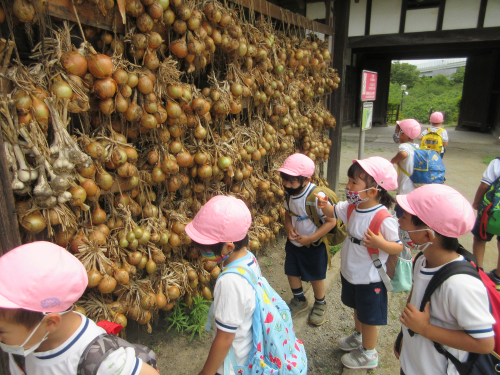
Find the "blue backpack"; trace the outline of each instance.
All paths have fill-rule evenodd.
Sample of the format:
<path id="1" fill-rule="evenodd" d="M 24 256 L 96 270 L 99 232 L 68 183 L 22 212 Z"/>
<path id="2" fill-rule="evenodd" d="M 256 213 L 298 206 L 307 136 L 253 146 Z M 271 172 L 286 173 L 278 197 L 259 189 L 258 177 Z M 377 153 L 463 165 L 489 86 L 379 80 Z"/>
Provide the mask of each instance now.
<path id="1" fill-rule="evenodd" d="M 411 176 L 405 169 L 398 165 L 398 169 L 408 176 L 417 188 L 418 187 L 428 184 L 442 184 L 445 180 L 445 173 L 446 169 L 442 160 L 438 153 L 436 151 L 428 149 L 419 149 L 412 143 L 409 144 L 415 149 L 414 158 L 413 172 Z"/>
<path id="2" fill-rule="evenodd" d="M 238 365 L 232 346 L 224 362 L 224 375 L 230 374 L 230 366 L 232 366 L 236 375 L 264 375 L 307 374 L 307 359 L 303 343 L 299 340 L 295 336 L 290 310 L 288 306 L 269 284 L 263 276 L 257 277 L 253 271 L 242 262 L 224 269 L 219 278 L 230 273 L 238 274 L 246 279 L 255 290 L 256 302 L 252 325 L 253 329 L 253 347 L 249 355 L 249 360 L 245 366 Z"/>

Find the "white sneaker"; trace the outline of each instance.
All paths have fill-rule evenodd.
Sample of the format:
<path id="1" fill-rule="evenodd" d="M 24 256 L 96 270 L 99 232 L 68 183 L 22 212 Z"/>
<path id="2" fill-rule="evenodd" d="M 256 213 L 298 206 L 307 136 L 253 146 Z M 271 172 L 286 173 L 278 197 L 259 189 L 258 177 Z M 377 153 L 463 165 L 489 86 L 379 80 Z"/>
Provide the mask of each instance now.
<path id="1" fill-rule="evenodd" d="M 354 350 L 349 353 L 347 353 L 340 358 L 344 366 L 351 369 L 375 369 L 378 365 L 378 352 L 371 358 L 366 355 L 361 346 Z"/>
<path id="2" fill-rule="evenodd" d="M 350 352 L 356 349 L 360 346 L 362 345 L 362 340 L 354 335 L 354 333 L 349 336 L 342 338 L 338 341 L 339 348 L 344 351 Z"/>

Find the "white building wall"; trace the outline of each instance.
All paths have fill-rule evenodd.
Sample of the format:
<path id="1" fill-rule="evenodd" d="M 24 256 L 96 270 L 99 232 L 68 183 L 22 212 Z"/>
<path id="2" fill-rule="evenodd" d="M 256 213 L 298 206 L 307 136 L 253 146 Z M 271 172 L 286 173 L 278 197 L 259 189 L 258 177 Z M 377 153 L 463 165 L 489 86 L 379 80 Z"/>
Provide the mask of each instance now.
<path id="1" fill-rule="evenodd" d="M 484 23 L 484 27 L 496 27 L 500 26 L 500 0 L 488 0 L 485 16 Z"/>
<path id="2" fill-rule="evenodd" d="M 366 6 L 367 0 L 361 0 L 357 3 L 353 0 L 349 0 L 351 1 L 350 6 L 350 11 L 349 26 L 348 35 L 349 37 L 356 36 L 363 36 L 365 29 L 366 10 Z"/>
<path id="3" fill-rule="evenodd" d="M 401 0 L 373 0 L 372 5 L 370 28 L 370 35 L 387 34 L 399 33 L 400 17 L 402 3 Z"/>
<path id="4" fill-rule="evenodd" d="M 322 3 L 313 3 L 307 4 L 306 9 L 306 17 L 310 19 L 310 20 L 319 19 L 324 19 L 326 15 L 326 6 L 324 2 Z"/>
<path id="5" fill-rule="evenodd" d="M 438 15 L 438 8 L 429 8 L 427 9 L 419 9 L 411 10 L 407 11 L 406 16 L 405 28 L 404 32 L 407 33 L 417 32 L 434 31 L 436 30 Z"/>
<path id="6" fill-rule="evenodd" d="M 463 29 L 472 28 L 476 28 L 477 24 L 481 0 L 446 0 L 443 21 L 443 30 Z"/>

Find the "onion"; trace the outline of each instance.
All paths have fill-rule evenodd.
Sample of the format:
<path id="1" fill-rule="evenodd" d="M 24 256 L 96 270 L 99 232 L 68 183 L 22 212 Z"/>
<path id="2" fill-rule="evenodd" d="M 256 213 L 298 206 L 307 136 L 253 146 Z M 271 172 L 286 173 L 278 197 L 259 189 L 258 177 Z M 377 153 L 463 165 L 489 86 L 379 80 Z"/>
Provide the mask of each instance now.
<path id="1" fill-rule="evenodd" d="M 127 319 L 123 314 L 119 313 L 117 314 L 115 314 L 113 318 L 113 322 L 119 324 L 124 328 L 126 327 L 128 322 Z"/>
<path id="2" fill-rule="evenodd" d="M 210 273 L 212 278 L 213 279 L 217 279 L 220 274 L 220 268 L 217 266 L 215 266 Z"/>
<path id="3" fill-rule="evenodd" d="M 144 7 L 140 0 L 127 0 L 125 10 L 128 15 L 133 17 L 137 17 L 144 12 Z"/>
<path id="4" fill-rule="evenodd" d="M 202 296 L 207 300 L 211 300 L 212 298 L 212 294 L 209 288 L 205 286 L 202 290 Z"/>
<path id="5" fill-rule="evenodd" d="M 91 220 L 93 225 L 97 225 L 102 224 L 106 221 L 106 212 L 100 207 L 99 203 L 97 203 L 95 208 L 91 215 Z"/>
<path id="6" fill-rule="evenodd" d="M 173 84 L 167 86 L 167 92 L 168 96 L 172 99 L 178 99 L 182 97 L 183 93 L 183 87 L 179 84 Z"/>
<path id="7" fill-rule="evenodd" d="M 186 35 L 183 35 L 185 36 L 175 41 L 171 43 L 170 42 L 169 48 L 172 53 L 179 58 L 183 58 L 187 56 L 188 52 L 188 50 L 186 42 Z"/>
<path id="8" fill-rule="evenodd" d="M 153 90 L 154 86 L 152 85 L 154 84 L 151 79 L 147 76 L 146 75 L 142 75 L 139 79 L 138 81 L 138 85 L 137 86 L 140 92 L 145 95 L 149 94 L 154 91 Z"/>
<path id="9" fill-rule="evenodd" d="M 178 287 L 176 286 L 170 286 L 167 290 L 167 294 L 169 299 L 172 300 L 174 300 L 180 297 L 180 292 Z"/>
<path id="10" fill-rule="evenodd" d="M 112 293 L 116 287 L 117 283 L 117 281 L 112 277 L 107 274 L 105 274 L 103 278 L 100 282 L 98 286 L 99 291 L 104 294 Z"/>
<path id="11" fill-rule="evenodd" d="M 137 17 L 136 21 L 136 25 L 139 30 L 144 33 L 148 33 L 152 30 L 154 23 L 153 19 L 151 17 L 148 13 L 144 13 Z"/>
<path id="12" fill-rule="evenodd" d="M 156 305 L 158 309 L 161 309 L 167 305 L 167 299 L 163 293 L 161 289 L 160 289 L 156 295 Z"/>
<path id="13" fill-rule="evenodd" d="M 128 258 L 129 263 L 134 266 L 139 264 L 141 262 L 142 258 L 142 253 L 138 251 L 134 251 L 136 252 L 129 253 Z"/>
<path id="14" fill-rule="evenodd" d="M 147 11 L 151 18 L 155 20 L 162 18 L 164 10 L 163 6 L 162 5 L 159 1 L 155 1 L 148 7 Z"/>
<path id="15" fill-rule="evenodd" d="M 194 132 L 194 136 L 199 139 L 203 139 L 206 137 L 207 133 L 206 129 L 202 127 L 200 123 L 196 128 Z"/>
<path id="16" fill-rule="evenodd" d="M 176 157 L 177 164 L 181 167 L 188 167 L 192 162 L 192 156 L 190 153 L 186 152 L 181 152 L 177 154 L 177 159 Z"/>
<path id="17" fill-rule="evenodd" d="M 148 69 L 153 70 L 157 69 L 159 66 L 160 62 L 158 58 L 155 50 L 154 50 L 147 53 L 144 59 L 144 64 Z"/>
<path id="18" fill-rule="evenodd" d="M 165 24 L 168 25 L 172 25 L 175 21 L 175 13 L 170 9 L 166 9 L 163 14 L 163 19 Z"/>
<path id="19" fill-rule="evenodd" d="M 88 67 L 87 61 L 84 56 L 82 56 L 79 52 L 75 51 L 68 51 L 63 53 L 61 57 L 61 63 L 68 73 L 82 77 L 84 76 L 87 71 Z"/>
<path id="20" fill-rule="evenodd" d="M 157 267 L 157 265 L 151 258 L 146 264 L 146 270 L 148 274 L 150 274 L 154 273 Z"/>
<path id="21" fill-rule="evenodd" d="M 113 72 L 113 68 L 114 68 L 112 60 L 108 56 L 98 53 L 92 53 L 96 51 L 91 48 L 91 52 L 87 55 L 88 69 L 93 76 L 99 79 L 103 79 L 111 76 Z"/>
<path id="22" fill-rule="evenodd" d="M 128 310 L 127 315 L 131 320 L 137 321 L 141 315 L 142 311 L 140 307 L 136 305 L 134 305 Z"/>
<path id="23" fill-rule="evenodd" d="M 166 110 L 170 118 L 178 118 L 181 116 L 182 112 L 180 105 L 173 101 L 169 100 L 167 100 L 167 103 Z"/>
<path id="24" fill-rule="evenodd" d="M 15 0 L 13 5 L 12 6 L 12 11 L 15 16 L 22 22 L 31 22 L 33 19 L 35 15 L 35 9 L 33 5 L 34 4 L 32 4 L 26 0 Z"/>
<path id="25" fill-rule="evenodd" d="M 49 119 L 49 115 L 50 113 L 48 108 L 43 101 L 34 96 L 32 96 L 32 103 L 35 116 L 35 118 L 42 129 L 46 131 L 48 128 Z"/>
<path id="26" fill-rule="evenodd" d="M 114 269 L 114 277 L 116 281 L 120 284 L 125 285 L 129 283 L 129 274 L 126 270 L 118 268 Z"/>
<path id="27" fill-rule="evenodd" d="M 173 25 L 173 29 L 176 33 L 181 34 L 181 35 L 186 33 L 187 29 L 187 24 L 185 21 L 178 19 L 176 19 Z"/>
<path id="28" fill-rule="evenodd" d="M 98 286 L 103 277 L 103 276 L 95 267 L 91 270 L 87 272 L 88 280 L 88 287 L 91 288 Z"/>
<path id="29" fill-rule="evenodd" d="M 148 39 L 148 44 L 149 48 L 154 49 L 159 48 L 163 41 L 162 38 L 159 34 L 155 32 L 151 32 Z"/>
<path id="30" fill-rule="evenodd" d="M 35 234 L 39 233 L 45 229 L 47 223 L 46 222 L 45 218 L 41 215 L 39 211 L 35 211 L 31 213 L 22 217 L 20 221 L 21 225 L 28 231 L 31 233 Z"/>

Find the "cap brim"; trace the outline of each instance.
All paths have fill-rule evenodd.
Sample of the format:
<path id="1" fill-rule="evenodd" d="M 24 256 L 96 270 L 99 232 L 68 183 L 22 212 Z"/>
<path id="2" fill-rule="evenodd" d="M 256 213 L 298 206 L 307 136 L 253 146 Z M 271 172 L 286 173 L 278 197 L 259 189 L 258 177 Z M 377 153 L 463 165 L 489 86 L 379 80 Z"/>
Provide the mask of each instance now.
<path id="1" fill-rule="evenodd" d="M 277 172 L 282 172 L 288 175 L 293 176 L 298 176 L 300 175 L 295 172 L 286 168 L 281 168 L 277 170 L 279 171 Z"/>
<path id="2" fill-rule="evenodd" d="M 23 307 L 16 304 L 5 298 L 4 296 L 0 295 L 0 308 L 14 309 L 23 308 Z"/>
<path id="3" fill-rule="evenodd" d="M 397 125 L 400 125 L 400 121 L 396 121 Z"/>
<path id="4" fill-rule="evenodd" d="M 407 197 L 409 195 L 397 195 L 396 198 L 397 202 L 403 210 L 409 213 L 409 214 L 417 216 L 417 215 L 413 209 L 410 206 L 408 202 Z"/>
<path id="5" fill-rule="evenodd" d="M 191 221 L 187 226 L 186 224 L 185 230 L 186 234 L 194 241 L 200 244 L 207 245 L 212 245 L 220 242 L 203 235 L 198 231 L 194 228 L 194 226 Z"/>

